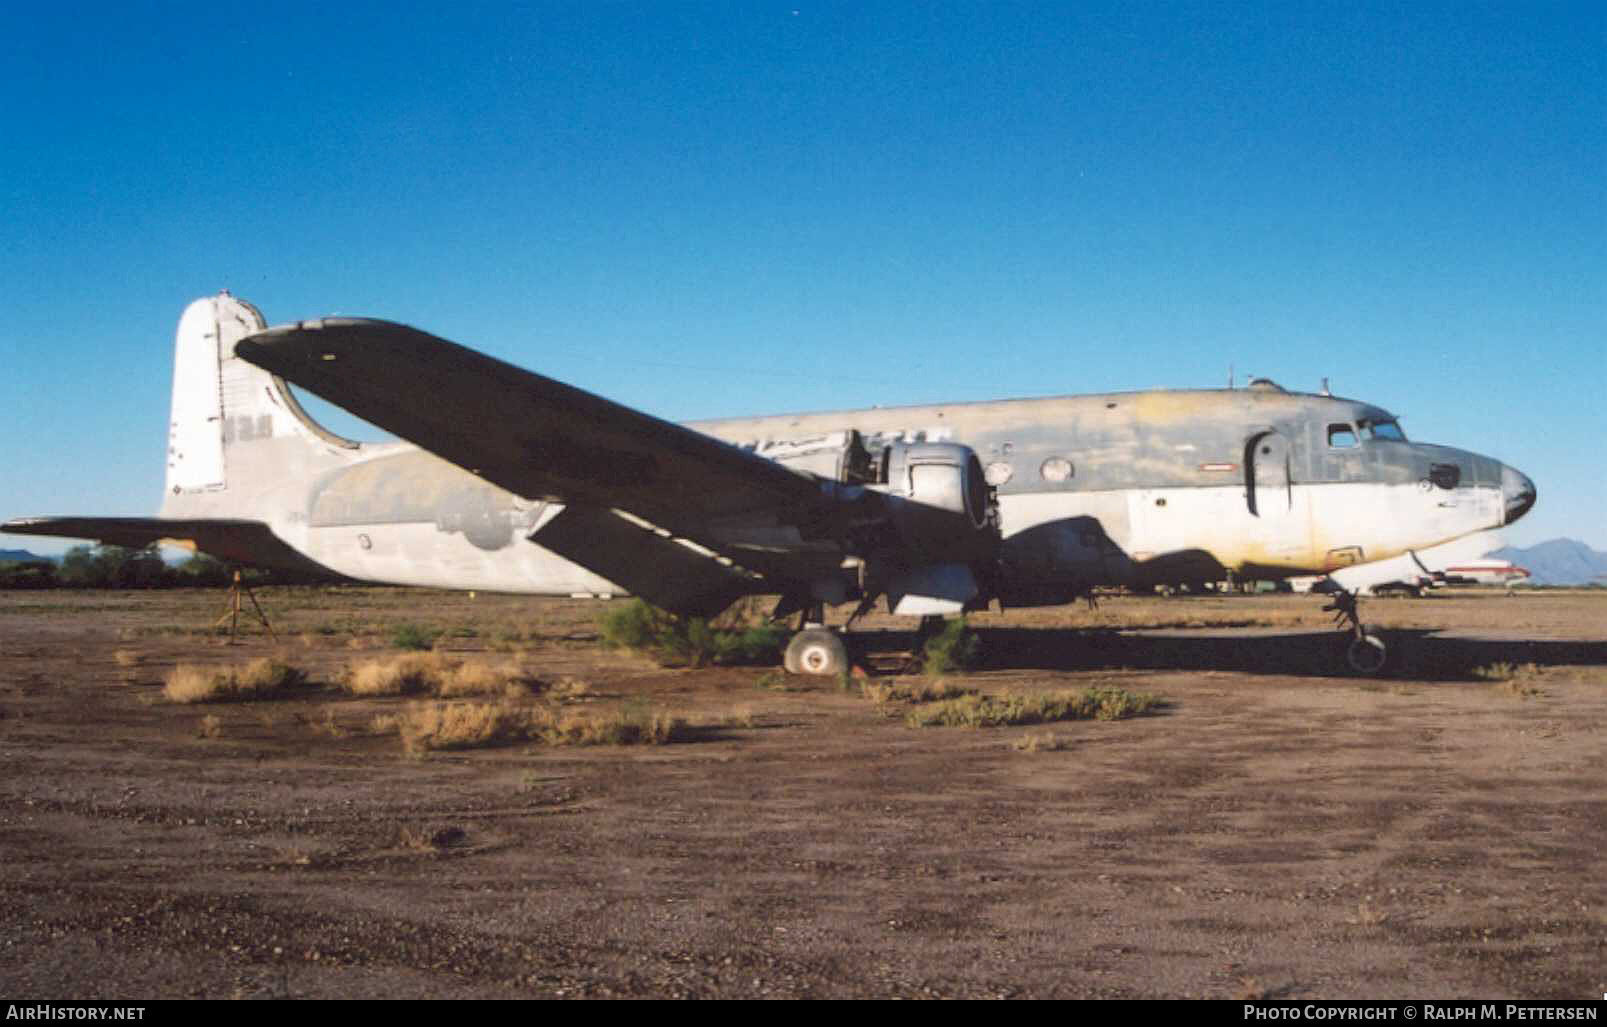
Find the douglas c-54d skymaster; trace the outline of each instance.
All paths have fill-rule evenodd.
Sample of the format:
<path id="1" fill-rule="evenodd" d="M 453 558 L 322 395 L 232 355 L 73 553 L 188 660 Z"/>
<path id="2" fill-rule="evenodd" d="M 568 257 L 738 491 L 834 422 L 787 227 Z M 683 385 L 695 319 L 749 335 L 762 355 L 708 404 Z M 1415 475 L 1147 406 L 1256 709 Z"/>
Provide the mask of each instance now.
<path id="1" fill-rule="evenodd" d="M 786 660 L 789 670 L 833 675 L 848 665 L 842 636 L 823 627 L 825 606 L 859 601 L 850 623 L 884 597 L 893 613 L 931 618 L 997 603 L 1004 607 L 1064 604 L 1098 586 L 1312 575 L 1392 559 L 1513 522 L 1533 506 L 1536 489 L 1525 475 L 1485 455 L 1407 441 L 1392 414 L 1366 403 L 1261 385 L 1246 389 L 1157 391 L 786 415 L 672 424 L 401 324 L 335 316 L 267 329 L 257 309 L 225 293 L 191 303 L 178 325 L 165 498 L 158 518 L 49 517 L 9 521 L 4 532 L 76 536 L 135 547 L 170 538 L 231 561 L 327 572 L 372 582 L 552 595 L 634 595 L 681 615 L 712 616 L 745 595 L 780 595 L 773 617 L 800 617 Z M 300 386 L 409 441 L 361 444 L 332 434 L 306 415 L 285 382 Z M 1354 634 L 1348 657 L 1357 670 L 1382 666 L 1383 644 L 1362 629 L 1351 592 L 1338 603 Z"/>

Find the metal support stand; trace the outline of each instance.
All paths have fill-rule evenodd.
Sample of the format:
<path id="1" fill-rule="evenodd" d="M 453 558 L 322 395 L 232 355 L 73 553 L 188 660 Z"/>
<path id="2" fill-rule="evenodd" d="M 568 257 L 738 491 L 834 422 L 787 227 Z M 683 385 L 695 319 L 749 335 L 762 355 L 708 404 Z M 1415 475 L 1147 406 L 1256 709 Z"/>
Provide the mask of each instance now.
<path id="1" fill-rule="evenodd" d="M 231 587 L 229 591 L 229 602 L 224 612 L 214 624 L 214 629 L 221 627 L 226 619 L 229 623 L 230 646 L 236 644 L 238 623 L 242 605 L 241 601 L 242 593 L 249 598 L 257 617 L 277 645 L 278 640 L 274 629 L 255 598 L 250 588 L 243 583 L 241 572 L 235 569 Z"/>

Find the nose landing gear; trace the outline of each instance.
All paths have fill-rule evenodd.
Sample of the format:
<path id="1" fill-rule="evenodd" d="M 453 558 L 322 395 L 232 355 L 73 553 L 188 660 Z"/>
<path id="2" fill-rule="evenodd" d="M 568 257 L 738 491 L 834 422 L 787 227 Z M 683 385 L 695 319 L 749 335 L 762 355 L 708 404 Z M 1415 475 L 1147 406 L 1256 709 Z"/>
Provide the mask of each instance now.
<path id="1" fill-rule="evenodd" d="M 1345 631 L 1352 636 L 1345 653 L 1346 663 L 1354 673 L 1366 676 L 1379 675 L 1387 661 L 1387 647 L 1380 637 L 1366 629 L 1359 616 L 1359 601 L 1356 592 L 1342 591 L 1334 594 L 1331 601 L 1323 610 L 1335 612 L 1335 622 L 1344 626 Z"/>

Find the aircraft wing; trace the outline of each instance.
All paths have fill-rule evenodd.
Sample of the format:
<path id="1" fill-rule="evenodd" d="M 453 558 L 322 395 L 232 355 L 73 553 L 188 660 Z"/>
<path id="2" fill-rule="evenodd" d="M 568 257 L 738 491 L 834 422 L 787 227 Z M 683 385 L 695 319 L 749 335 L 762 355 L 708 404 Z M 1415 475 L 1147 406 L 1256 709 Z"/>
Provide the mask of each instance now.
<path id="1" fill-rule="evenodd" d="M 750 452 L 406 326 L 370 319 L 328 318 L 269 329 L 238 342 L 237 355 L 523 498 L 622 510 L 696 541 L 710 520 L 768 514 L 799 521 L 828 501 L 817 481 Z"/>
<path id="2" fill-rule="evenodd" d="M 160 541 L 193 547 L 222 560 L 268 568 L 277 568 L 336 580 L 341 576 L 306 557 L 274 535 L 266 523 L 243 519 L 173 519 L 126 517 L 35 517 L 10 520 L 0 526 L 0 532 L 6 533 L 90 539 L 102 544 L 141 548 Z"/>

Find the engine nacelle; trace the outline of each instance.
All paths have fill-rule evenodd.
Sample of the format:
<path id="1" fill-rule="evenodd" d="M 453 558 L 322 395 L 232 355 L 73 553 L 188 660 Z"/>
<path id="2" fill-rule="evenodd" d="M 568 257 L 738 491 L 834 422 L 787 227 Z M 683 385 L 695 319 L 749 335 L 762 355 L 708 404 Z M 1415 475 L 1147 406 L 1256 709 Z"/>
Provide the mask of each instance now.
<path id="1" fill-rule="evenodd" d="M 996 497 L 993 488 L 987 483 L 978 456 L 969 447 L 954 443 L 897 443 L 885 448 L 884 459 L 890 519 L 901 540 L 923 558 L 947 562 L 967 562 L 992 559 L 997 550 L 999 539 Z"/>

